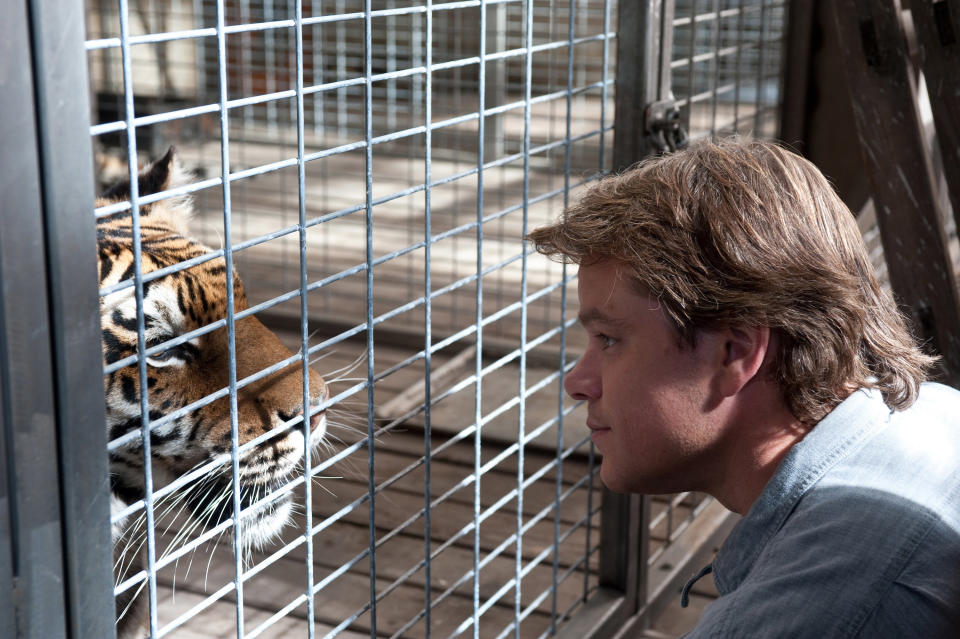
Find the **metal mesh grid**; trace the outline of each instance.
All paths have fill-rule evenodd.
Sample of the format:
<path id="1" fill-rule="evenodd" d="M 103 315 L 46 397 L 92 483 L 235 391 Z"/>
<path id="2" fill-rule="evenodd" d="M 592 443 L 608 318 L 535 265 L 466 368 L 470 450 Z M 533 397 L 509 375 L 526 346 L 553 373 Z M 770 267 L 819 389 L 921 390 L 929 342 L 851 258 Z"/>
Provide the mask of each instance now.
<path id="1" fill-rule="evenodd" d="M 594 495 L 592 452 L 559 385 L 579 339 L 566 336 L 574 315 L 565 268 L 529 254 L 521 239 L 526 229 L 554 218 L 577 190 L 609 168 L 612 81 L 611 2 L 209 2 L 91 2 L 87 12 L 96 155 L 101 181 L 130 177 L 130 200 L 96 209 L 101 221 L 132 211 L 134 272 L 101 290 L 101 298 L 133 292 L 137 354 L 106 364 L 106 375 L 134 367 L 140 390 L 150 388 L 151 358 L 222 328 L 228 333 L 227 383 L 217 391 L 172 413 L 150 403 L 149 392 L 139 392 L 137 428 L 115 436 L 109 447 L 113 454 L 138 443 L 146 460 L 158 433 L 218 400 L 229 401 L 230 451 L 172 481 L 143 464 L 144 495 L 114 512 L 114 523 L 142 519 L 134 541 L 144 547 L 144 569 L 123 572 L 115 591 L 146 593 L 150 636 L 546 636 L 593 592 L 598 500 Z M 303 405 L 310 405 L 307 364 L 320 358 L 332 390 L 311 412 L 326 411 L 337 447 L 304 456 L 308 471 L 251 504 L 240 494 L 240 467 L 253 449 L 296 430 L 309 437 L 308 418 L 298 416 L 242 445 L 237 402 L 243 390 L 286 370 L 303 370 Z M 221 258 L 243 276 L 251 308 L 237 309 L 229 285 L 223 319 L 159 343 L 147 341 L 146 291 L 155 284 Z M 143 269 L 140 206 L 188 193 L 196 200 L 191 233 L 214 249 L 203 256 L 153 271 Z M 237 370 L 237 322 L 252 315 L 264 320 L 295 354 L 245 377 Z M 302 512 L 273 545 L 247 552 L 239 522 L 280 493 L 292 493 Z M 193 529 L 179 512 L 181 500 L 211 472 L 224 469 L 232 484 L 223 521 L 207 530 Z M 190 184 L 157 194 L 140 194 L 132 167 L 158 155 L 172 142 L 194 177 Z"/>
<path id="2" fill-rule="evenodd" d="M 674 92 L 687 129 L 693 139 L 706 136 L 719 137 L 746 133 L 759 138 L 774 138 L 777 133 L 779 112 L 782 45 L 785 26 L 786 1 L 770 0 L 677 0 L 675 4 L 674 43 L 671 65 Z"/>

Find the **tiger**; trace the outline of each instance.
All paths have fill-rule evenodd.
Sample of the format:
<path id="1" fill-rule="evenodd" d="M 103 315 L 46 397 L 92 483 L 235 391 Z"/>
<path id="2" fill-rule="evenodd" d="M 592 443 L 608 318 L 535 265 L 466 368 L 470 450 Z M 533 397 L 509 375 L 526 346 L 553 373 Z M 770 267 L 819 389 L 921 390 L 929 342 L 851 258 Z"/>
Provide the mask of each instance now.
<path id="1" fill-rule="evenodd" d="M 190 196 L 177 196 L 140 207 L 140 237 L 147 396 L 150 424 L 150 456 L 153 491 L 196 469 L 197 477 L 170 495 L 171 500 L 180 495 L 193 525 L 206 530 L 234 517 L 233 496 L 231 398 L 228 390 L 230 354 L 228 331 L 224 321 L 217 329 L 164 348 L 169 341 L 227 318 L 226 263 L 221 256 L 152 279 L 148 274 L 214 252 L 190 236 L 189 223 L 194 207 Z M 100 310 L 104 367 L 128 359 L 128 364 L 104 376 L 106 425 L 110 442 L 109 471 L 116 584 L 144 569 L 144 510 L 128 508 L 146 498 L 142 438 L 141 388 L 138 355 L 138 325 L 135 286 L 123 285 L 136 275 L 131 211 L 101 217 L 96 224 L 101 291 Z M 259 379 L 236 387 L 236 424 L 240 446 L 270 432 L 276 432 L 239 456 L 240 534 L 244 553 L 269 543 L 292 517 L 292 490 L 263 499 L 291 481 L 305 457 L 304 419 L 308 420 L 311 452 L 323 439 L 327 427 L 325 410 L 320 410 L 328 395 L 324 378 L 308 368 L 309 404 L 304 418 L 303 362 L 296 362 Z M 242 380 L 294 355 L 252 314 L 235 320 L 235 380 Z M 120 592 L 115 598 L 118 639 L 137 639 L 146 635 L 147 595 L 142 583 Z M 140 198 L 190 182 L 172 146 L 167 154 L 140 171 L 137 182 Z M 97 208 L 130 200 L 130 184 L 128 179 L 109 187 L 96 202 Z M 235 313 L 249 308 L 243 284 L 235 269 L 232 276 Z M 218 399 L 160 423 L 164 418 L 214 393 Z M 138 514 L 123 516 L 125 509 Z M 162 499 L 154 508 L 162 511 Z"/>

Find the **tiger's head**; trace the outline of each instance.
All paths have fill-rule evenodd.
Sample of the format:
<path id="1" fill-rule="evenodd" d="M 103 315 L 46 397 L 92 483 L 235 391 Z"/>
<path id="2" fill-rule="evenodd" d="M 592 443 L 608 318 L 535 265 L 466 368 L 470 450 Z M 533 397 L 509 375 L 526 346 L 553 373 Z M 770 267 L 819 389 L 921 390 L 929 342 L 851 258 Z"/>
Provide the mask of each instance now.
<path id="1" fill-rule="evenodd" d="M 140 233 L 147 399 L 150 428 L 150 457 L 154 491 L 189 472 L 198 476 L 179 491 L 197 527 L 212 527 L 233 517 L 232 414 L 235 418 L 241 451 L 238 457 L 242 540 L 245 548 L 258 547 L 277 534 L 291 515 L 292 490 L 269 495 L 289 482 L 304 458 L 304 420 L 308 420 L 311 447 L 323 440 L 327 417 L 318 408 L 326 398 L 325 380 L 308 368 L 308 402 L 304 406 L 304 369 L 300 358 L 267 373 L 275 365 L 295 356 L 253 315 L 242 316 L 248 305 L 241 280 L 235 272 L 230 275 L 234 297 L 234 353 L 232 357 L 227 326 L 227 276 L 224 258 L 201 259 L 214 251 L 190 238 L 187 226 L 193 208 L 188 198 L 171 198 L 140 207 Z M 102 348 L 105 366 L 128 362 L 105 376 L 104 385 L 108 433 L 113 448 L 110 453 L 111 490 L 115 513 L 145 497 L 141 388 L 138 356 L 138 323 L 135 287 L 127 285 L 101 297 Z M 135 272 L 132 216 L 127 212 L 104 217 L 97 223 L 100 289 L 133 280 Z M 166 156 L 146 168 L 137 179 L 141 197 L 177 186 L 184 177 L 171 147 Z M 111 187 L 97 203 L 98 207 L 130 198 L 128 181 Z M 236 408 L 231 412 L 230 363 L 235 362 Z M 124 534 L 128 521 L 114 523 L 114 540 Z M 181 270 L 176 265 L 196 259 L 198 263 Z M 212 326 L 214 330 L 189 337 L 189 333 Z M 172 267 L 171 272 L 155 278 L 151 274 Z"/>

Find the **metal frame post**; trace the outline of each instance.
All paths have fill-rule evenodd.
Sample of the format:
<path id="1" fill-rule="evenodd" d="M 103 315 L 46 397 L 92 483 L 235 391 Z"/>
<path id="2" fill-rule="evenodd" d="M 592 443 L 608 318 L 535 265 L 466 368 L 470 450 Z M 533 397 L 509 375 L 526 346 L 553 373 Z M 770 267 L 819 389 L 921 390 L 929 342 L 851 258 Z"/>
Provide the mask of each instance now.
<path id="1" fill-rule="evenodd" d="M 616 92 L 613 165 L 614 171 L 622 170 L 649 155 L 653 148 L 645 133 L 645 107 L 652 102 L 667 98 L 671 91 L 670 57 L 672 48 L 674 4 L 673 0 L 649 0 L 645 2 L 622 2 L 618 4 Z"/>
<path id="2" fill-rule="evenodd" d="M 15 637 L 112 637 L 114 632 L 109 504 L 96 269 L 96 242 L 92 211 L 93 189 L 88 113 L 86 61 L 83 51 L 83 4 L 34 0 L 12 5 L 0 30 L 0 78 L 5 78 L 0 107 L 4 145 L 0 157 L 0 192 L 4 203 L 3 234 L 0 238 L 0 326 L 0 378 L 2 382 L 2 467 L 5 484 L 0 491 L 0 587 L 13 598 L 0 603 L 0 635 Z"/>

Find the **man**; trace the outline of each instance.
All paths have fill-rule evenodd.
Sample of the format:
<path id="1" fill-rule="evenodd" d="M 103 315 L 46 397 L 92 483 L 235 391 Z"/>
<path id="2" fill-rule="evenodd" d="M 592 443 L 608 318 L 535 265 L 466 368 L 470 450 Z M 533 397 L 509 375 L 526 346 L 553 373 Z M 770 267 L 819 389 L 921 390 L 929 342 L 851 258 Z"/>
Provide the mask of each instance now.
<path id="1" fill-rule="evenodd" d="M 603 457 L 600 477 L 611 490 L 651 494 L 694 490 L 707 492 L 742 516 L 711 565 L 720 598 L 708 607 L 691 637 L 960 637 L 960 391 L 923 381 L 934 360 L 920 351 L 890 296 L 878 285 L 853 216 L 817 169 L 801 158 L 770 143 L 734 140 L 704 144 L 646 162 L 597 184 L 554 225 L 535 230 L 529 238 L 540 252 L 579 264 L 580 321 L 590 336 L 585 353 L 564 383 L 568 394 L 588 404 L 587 424 Z"/>

